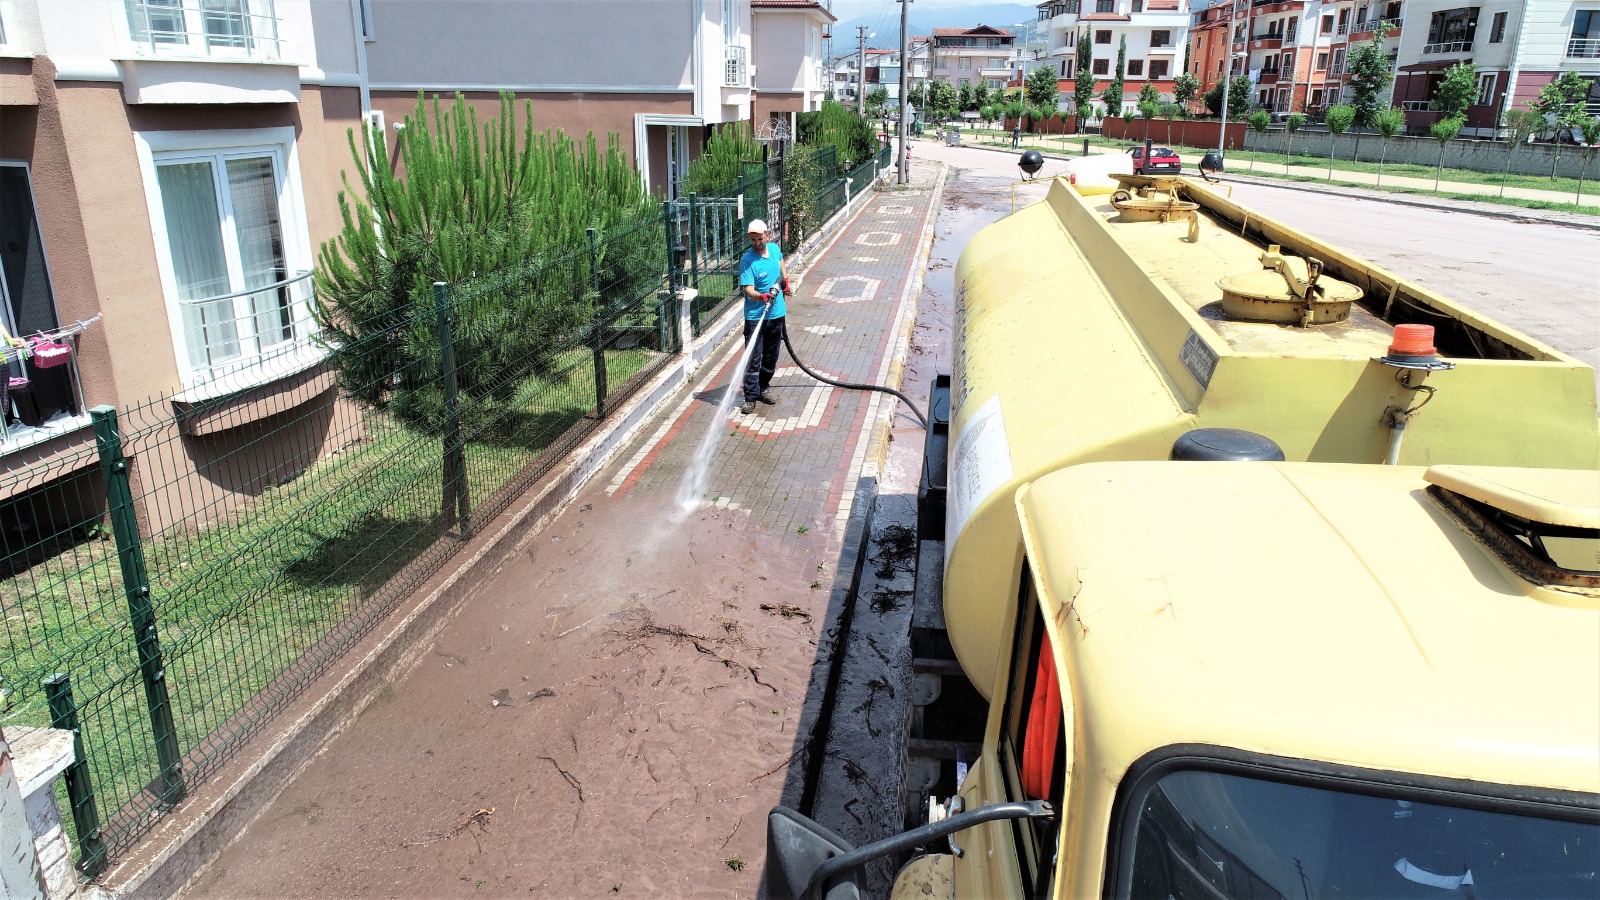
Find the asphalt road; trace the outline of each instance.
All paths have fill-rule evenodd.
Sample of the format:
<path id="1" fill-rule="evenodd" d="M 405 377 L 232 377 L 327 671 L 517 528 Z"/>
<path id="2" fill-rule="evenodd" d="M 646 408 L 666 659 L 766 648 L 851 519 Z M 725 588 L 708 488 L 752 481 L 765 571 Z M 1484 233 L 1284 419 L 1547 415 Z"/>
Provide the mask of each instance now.
<path id="1" fill-rule="evenodd" d="M 1600 260 L 1600 232 L 1526 220 L 1510 220 L 1302 190 L 1292 186 L 1234 183 L 1234 197 L 1269 215 L 1370 260 L 1600 369 L 1600 280 L 1595 277 Z M 1016 177 L 1015 156 L 976 148 L 947 147 L 924 141 L 913 145 L 914 159 L 941 159 L 954 166 Z M 1044 175 L 1060 165 L 1049 160 Z"/>

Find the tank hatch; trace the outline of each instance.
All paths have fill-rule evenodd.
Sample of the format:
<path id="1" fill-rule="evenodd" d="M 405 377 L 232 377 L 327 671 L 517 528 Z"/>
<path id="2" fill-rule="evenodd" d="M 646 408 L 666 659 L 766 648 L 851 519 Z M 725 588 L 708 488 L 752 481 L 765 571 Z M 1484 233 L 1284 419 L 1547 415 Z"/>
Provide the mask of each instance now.
<path id="1" fill-rule="evenodd" d="M 1351 304 L 1364 293 L 1357 286 L 1323 275 L 1323 262 L 1313 257 L 1299 258 L 1283 254 L 1279 245 L 1273 244 L 1259 257 L 1263 268 L 1225 276 L 1217 282 L 1223 293 L 1221 304 L 1225 314 L 1236 319 L 1294 324 L 1302 326 L 1333 324 L 1349 319 Z"/>
<path id="2" fill-rule="evenodd" d="M 1437 465 L 1426 470 L 1423 478 L 1432 485 L 1428 493 L 1456 516 L 1524 579 L 1548 586 L 1578 591 L 1600 601 L 1600 471 Z"/>

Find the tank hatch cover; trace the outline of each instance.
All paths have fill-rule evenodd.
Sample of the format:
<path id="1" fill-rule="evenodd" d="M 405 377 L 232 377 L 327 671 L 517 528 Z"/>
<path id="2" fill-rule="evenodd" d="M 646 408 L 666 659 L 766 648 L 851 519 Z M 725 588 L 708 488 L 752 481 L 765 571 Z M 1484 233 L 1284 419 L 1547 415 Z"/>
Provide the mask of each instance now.
<path id="1" fill-rule="evenodd" d="M 1303 326 L 1340 323 L 1349 318 L 1351 304 L 1364 294 L 1357 286 L 1322 275 L 1323 263 L 1315 258 L 1301 258 L 1284 255 L 1278 245 L 1272 245 L 1260 256 L 1262 268 L 1223 277 L 1217 282 L 1223 293 L 1222 307 L 1225 314 L 1237 319 L 1295 324 Z"/>
<path id="2" fill-rule="evenodd" d="M 1600 471 L 1437 465 L 1425 470 L 1424 481 L 1535 523 L 1569 528 L 1600 529 Z"/>

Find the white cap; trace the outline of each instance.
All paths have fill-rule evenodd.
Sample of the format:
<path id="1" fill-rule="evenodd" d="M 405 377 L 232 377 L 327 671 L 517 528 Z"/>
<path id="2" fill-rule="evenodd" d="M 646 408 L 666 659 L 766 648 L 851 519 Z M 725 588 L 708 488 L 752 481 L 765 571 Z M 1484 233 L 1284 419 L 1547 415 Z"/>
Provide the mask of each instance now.
<path id="1" fill-rule="evenodd" d="M 755 219 L 750 221 L 747 229 L 747 233 L 766 233 L 768 229 L 766 224 L 763 220 Z"/>

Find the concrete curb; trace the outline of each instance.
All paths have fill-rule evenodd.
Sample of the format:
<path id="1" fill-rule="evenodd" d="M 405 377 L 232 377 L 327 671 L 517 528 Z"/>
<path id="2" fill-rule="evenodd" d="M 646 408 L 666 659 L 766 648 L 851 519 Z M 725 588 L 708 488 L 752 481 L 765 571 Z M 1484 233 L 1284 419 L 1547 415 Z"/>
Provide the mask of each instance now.
<path id="1" fill-rule="evenodd" d="M 1358 198 L 1450 212 L 1464 213 L 1510 221 L 1525 222 L 1529 221 L 1588 230 L 1600 231 L 1600 213 L 1593 215 L 1498 205 L 1472 201 L 1445 201 L 1365 188 L 1355 185 L 1320 184 L 1244 174 L 1224 173 L 1224 184 L 1228 181 Z M 1014 153 L 1013 149 L 962 143 L 963 148 L 1000 153 Z M 1041 151 L 1045 159 L 1064 160 L 1081 158 L 1081 155 L 1066 155 Z"/>

